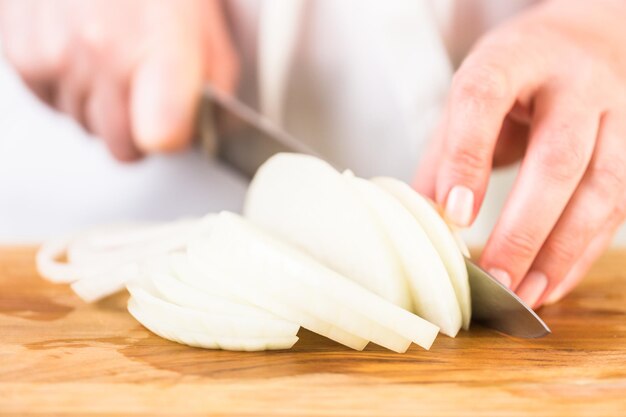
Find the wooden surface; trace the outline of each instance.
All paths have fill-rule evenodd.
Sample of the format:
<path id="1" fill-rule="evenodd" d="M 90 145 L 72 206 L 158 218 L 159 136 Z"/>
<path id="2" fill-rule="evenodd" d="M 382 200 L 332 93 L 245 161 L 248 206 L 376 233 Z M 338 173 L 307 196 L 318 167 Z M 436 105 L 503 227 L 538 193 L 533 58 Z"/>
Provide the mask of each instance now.
<path id="1" fill-rule="evenodd" d="M 414 346 L 405 354 L 395 354 L 373 345 L 357 353 L 309 332 L 300 331 L 301 339 L 291 351 L 252 353 L 239 353 L 194 349 L 158 338 L 140 326 L 125 310 L 125 293 L 92 305 L 83 304 L 65 285 L 52 285 L 38 278 L 34 268 L 32 248 L 0 248 L 0 415 L 52 416 L 57 415 L 96 416 L 113 415 L 180 416 L 205 415 L 326 415 L 356 416 L 449 415 L 561 415 L 626 416 L 626 251 L 607 254 L 578 289 L 560 304 L 542 309 L 540 314 L 552 328 L 553 335 L 537 340 L 513 339 L 479 327 L 460 334 L 455 340 L 441 335 L 428 353 Z"/>

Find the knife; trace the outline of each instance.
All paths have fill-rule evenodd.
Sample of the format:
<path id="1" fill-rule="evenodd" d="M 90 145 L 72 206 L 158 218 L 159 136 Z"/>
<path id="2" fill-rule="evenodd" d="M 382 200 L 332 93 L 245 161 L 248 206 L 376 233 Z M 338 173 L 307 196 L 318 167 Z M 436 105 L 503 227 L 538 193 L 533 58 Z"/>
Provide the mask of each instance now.
<path id="1" fill-rule="evenodd" d="M 494 329 L 512 336 L 524 338 L 539 338 L 552 332 L 542 319 L 525 303 L 513 292 L 498 281 L 469 258 L 464 257 L 468 273 L 470 287 L 472 311 L 472 320 Z"/>
<path id="2" fill-rule="evenodd" d="M 207 85 L 204 89 L 198 117 L 198 131 L 201 146 L 204 151 L 216 157 L 249 179 L 253 177 L 258 167 L 262 165 L 270 156 L 282 152 L 292 152 L 313 155 L 328 161 L 328 158 L 323 158 L 313 150 L 292 136 L 269 119 L 235 98 L 221 92 Z"/>
<path id="3" fill-rule="evenodd" d="M 321 156 L 271 121 L 235 98 L 224 94 L 207 85 L 204 90 L 198 118 L 199 124 L 198 130 L 201 146 L 209 153 L 250 179 L 259 167 L 271 156 L 280 152 L 293 152 Z M 465 261 L 468 272 L 472 304 L 472 321 L 512 336 L 524 338 L 537 338 L 550 334 L 550 330 L 540 317 L 514 293 L 481 268 L 466 256 Z"/>

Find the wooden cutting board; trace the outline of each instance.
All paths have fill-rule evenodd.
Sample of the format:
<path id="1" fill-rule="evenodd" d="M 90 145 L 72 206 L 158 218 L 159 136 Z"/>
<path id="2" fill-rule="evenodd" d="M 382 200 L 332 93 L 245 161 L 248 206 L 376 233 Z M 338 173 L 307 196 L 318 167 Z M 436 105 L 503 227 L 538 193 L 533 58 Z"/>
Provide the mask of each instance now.
<path id="1" fill-rule="evenodd" d="M 0 248 L 0 415 L 75 416 L 136 415 L 156 416 L 231 415 L 261 416 L 276 415 L 372 416 L 437 415 L 467 416 L 476 415 L 561 415 L 626 416 L 626 251 L 615 251 L 605 255 L 578 289 L 558 305 L 543 308 L 539 313 L 552 328 L 554 334 L 539 340 L 514 339 L 477 326 L 453 339 L 441 335 L 429 352 L 414 346 L 405 354 L 396 354 L 372 345 L 357 353 L 309 332 L 300 331 L 301 339 L 291 351 L 241 353 L 195 349 L 170 342 L 155 336 L 138 324 L 125 310 L 126 293 L 89 305 L 80 301 L 67 286 L 49 284 L 38 277 L 34 267 L 34 248 Z"/>

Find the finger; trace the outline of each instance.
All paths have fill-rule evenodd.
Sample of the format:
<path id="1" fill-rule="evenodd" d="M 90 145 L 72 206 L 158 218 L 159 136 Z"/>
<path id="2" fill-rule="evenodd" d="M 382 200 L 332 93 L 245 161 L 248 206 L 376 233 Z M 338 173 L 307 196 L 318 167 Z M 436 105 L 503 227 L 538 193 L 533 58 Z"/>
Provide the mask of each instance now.
<path id="1" fill-rule="evenodd" d="M 500 167 L 512 164 L 522 158 L 526 150 L 529 131 L 529 126 L 525 119 L 518 117 L 512 118 L 510 114 L 504 121 L 498 137 L 493 157 L 493 167 Z M 435 198 L 435 186 L 443 148 L 443 144 L 445 121 L 442 119 L 436 128 L 432 139 L 427 146 L 419 165 L 413 183 L 413 187 L 420 193 L 434 200 Z"/>
<path id="2" fill-rule="evenodd" d="M 78 123 L 82 126 L 86 128 L 85 117 L 85 103 L 87 90 L 69 81 L 64 81 L 59 84 L 53 105 L 57 110 L 70 116 Z"/>
<path id="3" fill-rule="evenodd" d="M 39 99 L 51 105 L 52 101 L 52 95 L 44 76 L 37 62 L 38 55 L 36 41 L 37 28 L 30 29 L 24 25 L 24 21 L 29 21 L 35 10 L 33 1 L 18 2 L 2 1 L 0 5 L 0 36 L 3 55 L 10 64 L 15 68 L 23 82 Z"/>
<path id="4" fill-rule="evenodd" d="M 581 183 L 560 219 L 536 258 L 529 274 L 542 274 L 548 278 L 548 285 L 543 295 L 539 294 L 536 302 L 540 303 L 546 296 L 554 291 L 563 282 L 571 267 L 583 254 L 596 234 L 615 221 L 621 222 L 623 200 L 626 193 L 626 133 L 626 123 L 623 118 L 609 112 L 602 120 L 594 156 Z M 524 282 L 518 290 L 523 292 Z"/>
<path id="5" fill-rule="evenodd" d="M 92 79 L 95 75 L 92 67 L 86 57 L 77 52 L 73 58 L 73 64 L 60 78 L 58 83 L 54 105 L 58 110 L 69 115 L 86 129 L 85 101 L 86 102 L 89 85 Z"/>
<path id="6" fill-rule="evenodd" d="M 494 150 L 504 119 L 517 100 L 527 105 L 528 98 L 546 76 L 545 53 L 530 40 L 522 42 L 516 31 L 493 33 L 468 57 L 454 77 L 449 100 L 445 141 L 445 149 L 438 174 L 436 193 L 438 202 L 445 206 L 447 216 L 459 226 L 467 226 L 473 221 L 483 200 L 492 166 Z M 529 60 L 531 54 L 535 59 Z"/>
<path id="7" fill-rule="evenodd" d="M 488 269 L 494 269 L 501 279 L 515 289 L 527 272 L 536 255 L 556 223 L 578 185 L 591 158 L 598 131 L 600 113 L 592 111 L 581 98 L 565 89 L 557 88 L 546 88 L 537 98 L 528 150 L 513 188 L 481 258 L 481 264 Z M 532 282 L 533 292 L 543 291 L 547 285 L 547 279 L 542 276 L 527 277 Z"/>
<path id="8" fill-rule="evenodd" d="M 64 73 L 68 62 L 69 44 L 69 36 L 70 28 L 67 11 L 58 2 L 38 1 L 36 9 L 37 15 L 32 19 L 33 25 L 37 25 L 39 58 L 39 66 L 40 70 L 48 79 L 56 77 Z"/>
<path id="9" fill-rule="evenodd" d="M 134 144 L 131 133 L 129 118 L 128 98 L 122 83 L 106 78 L 99 78 L 95 83 L 86 104 L 86 118 L 89 129 L 104 140 L 113 156 L 120 161 L 133 161 L 141 158 L 141 153 Z"/>
<path id="10" fill-rule="evenodd" d="M 42 2 L 36 3 L 32 1 L 17 2 L 11 1 L 2 1 L 0 5 L 0 36 L 5 56 L 16 68 L 25 85 L 42 101 L 49 106 L 53 106 L 56 95 L 56 89 L 53 81 L 63 70 L 67 32 L 64 26 L 59 24 L 59 19 L 62 15 L 58 6 L 52 2 Z M 33 23 L 27 25 L 25 22 Z"/>
<path id="11" fill-rule="evenodd" d="M 37 10 L 37 6 L 33 0 L 27 0 L 22 2 L 8 1 L 2 3 L 2 13 L 0 13 L 0 26 L 3 51 L 7 59 L 17 70 L 21 76 L 30 80 L 40 80 L 43 76 L 38 60 L 39 56 L 39 45 L 37 41 L 38 37 L 37 27 L 30 27 L 24 23 L 29 22 L 35 14 Z"/>
<path id="12" fill-rule="evenodd" d="M 175 151 L 185 147 L 190 141 L 202 85 L 202 73 L 199 47 L 193 42 L 174 42 L 169 47 L 165 46 L 159 51 L 155 51 L 139 66 L 134 75 L 131 86 L 131 123 L 134 140 L 139 148 L 146 153 Z"/>
<path id="13" fill-rule="evenodd" d="M 24 79 L 28 80 L 29 85 L 34 81 L 49 80 L 59 73 L 62 67 L 66 43 L 66 31 L 60 20 L 62 14 L 56 3 L 31 0 L 23 1 L 6 1 L 1 3 L 0 18 L 0 35 L 4 52 L 9 62 L 13 64 Z"/>
<path id="14" fill-rule="evenodd" d="M 595 262 L 599 257 L 610 245 L 619 227 L 624 222 L 624 215 L 617 221 L 612 222 L 596 236 L 593 239 L 582 255 L 574 264 L 562 281 L 550 292 L 545 293 L 543 299 L 538 301 L 537 305 L 546 304 L 553 304 L 560 300 L 578 285 L 578 284 L 586 275 Z"/>
<path id="15" fill-rule="evenodd" d="M 216 0 L 211 0 L 204 3 L 203 6 L 209 9 L 204 15 L 208 17 L 208 21 L 203 23 L 203 27 L 206 28 L 204 35 L 208 51 L 202 55 L 206 58 L 202 64 L 205 70 L 204 76 L 206 80 L 212 83 L 215 88 L 229 94 L 234 94 L 239 74 L 239 62 L 232 42 L 230 38 L 225 17 L 220 2 Z"/>

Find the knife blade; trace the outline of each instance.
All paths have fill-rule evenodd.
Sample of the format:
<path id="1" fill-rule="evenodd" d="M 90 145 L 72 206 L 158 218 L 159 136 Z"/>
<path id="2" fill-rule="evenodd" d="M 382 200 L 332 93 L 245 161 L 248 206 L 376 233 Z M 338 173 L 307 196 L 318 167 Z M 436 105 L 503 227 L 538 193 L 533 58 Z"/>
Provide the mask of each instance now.
<path id="1" fill-rule="evenodd" d="M 314 150 L 308 147 L 271 121 L 240 101 L 207 85 L 204 90 L 200 110 L 198 130 L 201 144 L 205 151 L 213 155 L 249 179 L 251 179 L 259 166 L 263 164 L 270 156 L 282 152 L 293 152 L 314 155 L 321 158 Z"/>
<path id="2" fill-rule="evenodd" d="M 280 152 L 293 152 L 314 155 L 328 161 L 267 118 L 233 97 L 224 94 L 208 86 L 204 89 L 199 118 L 199 134 L 202 146 L 209 153 L 250 179 L 259 167 L 271 156 Z M 468 272 L 472 304 L 472 321 L 477 322 L 508 335 L 524 338 L 537 338 L 549 334 L 550 330 L 540 317 L 516 295 L 466 256 L 465 261 Z"/>
<path id="3" fill-rule="evenodd" d="M 468 272 L 472 306 L 472 320 L 512 336 L 523 338 L 538 338 L 551 333 L 550 329 L 540 317 L 514 293 L 489 274 L 470 259 L 465 256 L 465 262 Z"/>

